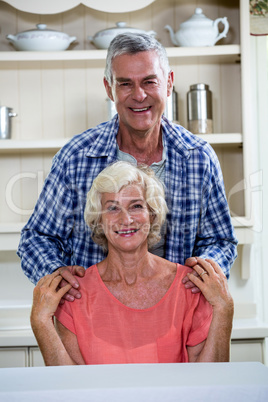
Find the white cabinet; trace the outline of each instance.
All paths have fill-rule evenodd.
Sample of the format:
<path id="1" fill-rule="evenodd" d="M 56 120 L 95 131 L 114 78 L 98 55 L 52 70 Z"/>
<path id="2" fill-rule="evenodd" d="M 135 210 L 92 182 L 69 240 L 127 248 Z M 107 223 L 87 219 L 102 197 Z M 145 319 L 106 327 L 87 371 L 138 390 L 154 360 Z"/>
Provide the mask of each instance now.
<path id="1" fill-rule="evenodd" d="M 15 347 L 13 348 L 0 348 L 0 367 L 2 368 L 15 367 L 27 367 L 28 365 L 28 348 L 24 347 L 23 348 Z"/>
<path id="2" fill-rule="evenodd" d="M 13 347 L 11 348 L 0 348 L 0 368 L 9 367 L 39 367 L 44 366 L 44 362 L 40 351 L 38 347 Z M 231 346 L 230 361 L 233 362 L 242 362 L 257 361 L 263 363 L 265 362 L 264 355 L 264 339 L 254 339 L 252 340 L 232 340 Z"/>
<path id="3" fill-rule="evenodd" d="M 233 340 L 231 346 L 231 362 L 242 362 L 257 361 L 263 363 L 265 362 L 264 339 L 254 339 L 252 340 Z"/>
<path id="4" fill-rule="evenodd" d="M 44 361 L 41 353 L 38 347 L 30 347 L 29 350 L 29 366 L 32 367 L 39 367 L 44 366 Z"/>
<path id="5" fill-rule="evenodd" d="M 17 367 L 37 367 L 44 366 L 44 362 L 40 351 L 38 347 L 13 347 L 7 348 L 0 348 L 0 368 Z"/>

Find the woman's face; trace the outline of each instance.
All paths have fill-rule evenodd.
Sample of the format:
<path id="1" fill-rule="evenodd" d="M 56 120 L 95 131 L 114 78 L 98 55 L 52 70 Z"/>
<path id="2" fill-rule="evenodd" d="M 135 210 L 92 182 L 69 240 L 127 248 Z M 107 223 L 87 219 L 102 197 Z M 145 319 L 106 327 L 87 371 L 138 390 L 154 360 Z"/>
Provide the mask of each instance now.
<path id="1" fill-rule="evenodd" d="M 108 249 L 114 248 L 123 251 L 133 251 L 142 246 L 147 246 L 147 239 L 150 229 L 150 214 L 144 196 L 142 188 L 138 185 L 130 185 L 123 188 L 117 193 L 102 193 L 102 223 L 104 232 L 108 241 Z"/>

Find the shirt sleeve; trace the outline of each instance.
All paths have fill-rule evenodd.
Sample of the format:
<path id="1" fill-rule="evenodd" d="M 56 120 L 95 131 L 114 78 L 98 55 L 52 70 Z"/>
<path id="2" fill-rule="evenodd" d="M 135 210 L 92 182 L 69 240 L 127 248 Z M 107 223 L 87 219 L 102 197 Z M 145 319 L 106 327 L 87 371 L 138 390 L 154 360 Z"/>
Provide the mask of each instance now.
<path id="1" fill-rule="evenodd" d="M 220 166 L 217 156 L 210 147 L 208 152 L 209 156 L 209 162 L 204 180 L 205 182 L 203 188 L 201 214 L 199 224 L 193 255 L 205 258 L 210 258 L 218 263 L 228 279 L 232 264 L 237 256 L 237 240 L 232 223 L 228 204 L 225 193 L 224 183 Z"/>
<path id="2" fill-rule="evenodd" d="M 18 254 L 21 259 L 21 265 L 25 274 L 33 283 L 37 283 L 38 280 L 45 275 L 51 273 L 61 266 L 68 265 L 63 262 L 63 256 L 72 254 L 72 244 L 70 235 L 73 225 L 74 220 L 73 207 L 73 197 L 71 185 L 67 180 L 68 164 L 57 154 L 53 160 L 52 168 L 46 180 L 42 191 L 36 205 L 33 213 L 28 222 L 23 228 L 18 250 Z"/>

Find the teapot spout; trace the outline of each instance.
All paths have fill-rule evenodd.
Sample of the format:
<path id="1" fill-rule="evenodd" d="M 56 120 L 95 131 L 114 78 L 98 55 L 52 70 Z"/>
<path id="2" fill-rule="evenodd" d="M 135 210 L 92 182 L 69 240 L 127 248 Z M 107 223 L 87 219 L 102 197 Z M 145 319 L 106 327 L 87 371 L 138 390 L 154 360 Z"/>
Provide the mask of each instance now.
<path id="1" fill-rule="evenodd" d="M 176 46 L 180 46 L 179 45 L 176 39 L 173 29 L 168 25 L 166 25 L 165 28 L 168 32 L 169 31 L 172 43 Z"/>

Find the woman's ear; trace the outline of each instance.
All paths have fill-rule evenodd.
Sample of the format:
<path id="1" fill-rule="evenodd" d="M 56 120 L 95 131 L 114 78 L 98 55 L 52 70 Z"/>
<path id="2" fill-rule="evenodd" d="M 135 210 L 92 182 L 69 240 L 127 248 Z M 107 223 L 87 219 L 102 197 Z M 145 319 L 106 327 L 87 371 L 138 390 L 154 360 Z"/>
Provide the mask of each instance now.
<path id="1" fill-rule="evenodd" d="M 152 225 L 156 217 L 156 214 L 154 212 L 150 212 L 150 224 Z"/>
<path id="2" fill-rule="evenodd" d="M 112 92 L 112 89 L 105 77 L 104 78 L 103 80 L 107 95 L 113 102 L 114 100 Z"/>

